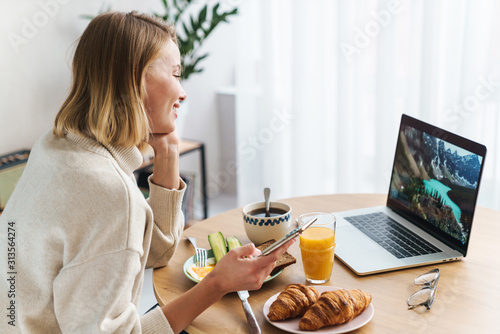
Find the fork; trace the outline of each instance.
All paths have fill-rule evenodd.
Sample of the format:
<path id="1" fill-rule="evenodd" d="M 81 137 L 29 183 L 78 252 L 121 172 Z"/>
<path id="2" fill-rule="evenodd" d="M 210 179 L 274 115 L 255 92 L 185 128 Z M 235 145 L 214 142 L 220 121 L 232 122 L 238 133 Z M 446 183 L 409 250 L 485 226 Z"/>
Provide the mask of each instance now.
<path id="1" fill-rule="evenodd" d="M 196 254 L 196 266 L 199 267 L 205 267 L 206 265 L 207 257 L 207 253 L 206 249 L 197 247 L 196 243 L 196 239 L 192 237 L 187 237 L 187 238 L 191 243 L 194 246 Z"/>

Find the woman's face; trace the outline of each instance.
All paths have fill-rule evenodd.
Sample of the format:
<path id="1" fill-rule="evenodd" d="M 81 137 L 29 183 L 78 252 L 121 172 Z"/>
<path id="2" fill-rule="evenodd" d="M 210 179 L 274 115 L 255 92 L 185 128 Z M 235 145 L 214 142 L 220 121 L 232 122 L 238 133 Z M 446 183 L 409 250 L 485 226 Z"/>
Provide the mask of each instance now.
<path id="1" fill-rule="evenodd" d="M 145 104 L 149 119 L 149 125 L 153 134 L 167 134 L 173 132 L 176 126 L 175 121 L 177 118 L 177 111 L 180 105 L 180 101 L 186 100 L 186 95 L 180 83 L 180 75 L 181 71 L 180 60 L 180 53 L 178 48 L 171 39 L 162 49 L 158 58 L 151 64 L 147 70 L 145 78 L 145 87 L 147 94 Z"/>

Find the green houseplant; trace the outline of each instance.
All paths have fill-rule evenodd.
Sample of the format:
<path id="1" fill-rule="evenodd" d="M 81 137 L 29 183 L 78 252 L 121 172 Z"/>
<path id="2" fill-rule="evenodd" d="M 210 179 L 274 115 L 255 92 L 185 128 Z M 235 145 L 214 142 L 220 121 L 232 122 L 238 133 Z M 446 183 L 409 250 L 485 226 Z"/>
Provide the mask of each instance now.
<path id="1" fill-rule="evenodd" d="M 198 1 L 188 0 L 162 0 L 165 10 L 163 14 L 155 13 L 155 15 L 163 20 L 167 23 L 175 26 L 177 30 L 179 47 L 181 55 L 182 79 L 185 80 L 193 74 L 202 72 L 203 68 L 199 63 L 210 54 L 201 52 L 201 46 L 206 39 L 221 22 L 228 22 L 228 17 L 238 14 L 237 8 L 227 11 L 220 10 L 220 3 L 217 2 L 211 5 L 207 1 L 196 14 L 193 10 L 198 6 Z"/>

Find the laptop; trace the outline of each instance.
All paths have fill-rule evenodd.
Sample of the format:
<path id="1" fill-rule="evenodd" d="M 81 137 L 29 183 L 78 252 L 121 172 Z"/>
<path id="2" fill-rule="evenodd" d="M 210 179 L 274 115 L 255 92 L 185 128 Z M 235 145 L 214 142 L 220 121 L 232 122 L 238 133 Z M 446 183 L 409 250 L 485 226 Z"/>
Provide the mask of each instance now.
<path id="1" fill-rule="evenodd" d="M 336 256 L 359 276 L 431 264 L 460 260 L 466 256 L 469 243 L 473 219 L 486 152 L 486 147 L 452 133 L 403 114 L 399 130 L 387 202 L 385 206 L 360 209 L 334 213 L 337 218 Z"/>

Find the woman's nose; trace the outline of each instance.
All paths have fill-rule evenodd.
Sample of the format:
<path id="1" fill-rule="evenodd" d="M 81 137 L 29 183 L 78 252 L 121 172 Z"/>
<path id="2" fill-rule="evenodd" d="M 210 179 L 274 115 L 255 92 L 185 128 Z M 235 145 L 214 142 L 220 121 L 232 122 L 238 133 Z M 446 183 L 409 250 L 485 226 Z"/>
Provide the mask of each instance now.
<path id="1" fill-rule="evenodd" d="M 179 97 L 179 100 L 182 101 L 186 100 L 187 96 L 187 95 L 183 89 L 181 87 L 181 93 Z"/>

